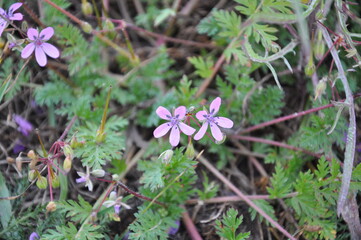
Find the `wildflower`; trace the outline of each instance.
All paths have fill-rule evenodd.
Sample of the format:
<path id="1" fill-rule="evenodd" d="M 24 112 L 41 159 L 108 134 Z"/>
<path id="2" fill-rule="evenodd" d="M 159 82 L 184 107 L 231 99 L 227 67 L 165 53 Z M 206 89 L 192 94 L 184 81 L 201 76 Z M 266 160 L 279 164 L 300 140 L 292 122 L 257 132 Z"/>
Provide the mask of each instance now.
<path id="1" fill-rule="evenodd" d="M 31 28 L 28 29 L 27 34 L 30 41 L 30 43 L 22 50 L 21 57 L 25 59 L 29 57 L 33 52 L 35 49 L 35 54 L 36 60 L 41 67 L 44 67 L 47 63 L 47 59 L 46 55 L 47 55 L 52 58 L 57 58 L 61 55 L 60 54 L 57 48 L 51 44 L 45 42 L 47 41 L 53 36 L 54 32 L 53 28 L 52 27 L 48 27 L 44 29 L 39 33 L 37 29 Z"/>
<path id="2" fill-rule="evenodd" d="M 17 123 L 18 127 L 18 131 L 20 131 L 24 136 L 28 136 L 29 134 L 33 129 L 33 128 L 32 124 L 23 118 L 19 115 L 14 115 L 14 121 Z"/>
<path id="3" fill-rule="evenodd" d="M 180 121 L 184 119 L 184 118 L 186 114 L 186 107 L 182 106 L 176 108 L 174 112 L 174 116 L 172 116 L 170 112 L 165 108 L 161 106 L 159 107 L 158 107 L 156 111 L 157 115 L 161 118 L 170 121 L 166 123 L 164 123 L 159 126 L 154 130 L 153 134 L 155 138 L 159 138 L 163 136 L 171 129 L 171 131 L 169 139 L 170 143 L 172 146 L 176 146 L 179 144 L 180 138 L 180 129 L 184 134 L 188 135 L 192 135 L 196 130 L 182 122 Z"/>
<path id="4" fill-rule="evenodd" d="M 208 112 L 203 110 L 198 112 L 197 112 L 196 116 L 198 120 L 203 121 L 203 125 L 202 126 L 198 132 L 194 137 L 195 141 L 201 139 L 204 135 L 208 127 L 209 124 L 211 131 L 211 132 L 216 141 L 220 141 L 223 139 L 223 135 L 219 127 L 226 128 L 232 128 L 233 126 L 233 121 L 227 118 L 223 117 L 215 117 L 216 113 L 217 114 L 221 104 L 221 99 L 222 98 L 218 97 L 212 101 L 210 105 L 210 113 L 206 113 Z"/>
<path id="5" fill-rule="evenodd" d="M 93 190 L 93 184 L 90 178 L 90 174 L 94 175 L 96 177 L 103 177 L 105 175 L 105 171 L 101 169 L 98 169 L 91 172 L 89 172 L 89 167 L 87 167 L 86 172 L 86 173 L 81 172 L 77 172 L 77 174 L 81 177 L 76 179 L 76 183 L 84 183 L 85 181 L 85 186 L 88 187 L 88 190 L 91 191 Z"/>
<path id="6" fill-rule="evenodd" d="M 30 236 L 29 235 L 29 240 L 35 240 L 40 239 L 40 237 L 36 232 L 32 232 Z"/>
<path id="7" fill-rule="evenodd" d="M 0 15 L 2 16 L 0 19 L 0 36 L 6 27 L 8 26 L 10 20 L 11 21 L 15 20 L 19 21 L 23 19 L 23 15 L 20 13 L 16 13 L 14 14 L 15 11 L 22 6 L 22 3 L 15 3 L 10 6 L 8 11 L 7 12 L 2 8 L 0 8 Z"/>
<path id="8" fill-rule="evenodd" d="M 116 192 L 114 191 L 112 191 L 109 196 L 109 200 L 105 201 L 103 204 L 104 206 L 108 208 L 113 206 L 114 208 L 114 212 L 117 214 L 119 214 L 122 206 L 127 209 L 131 209 L 132 208 L 128 205 L 122 202 L 122 198 L 124 197 L 118 197 L 117 199 Z"/>

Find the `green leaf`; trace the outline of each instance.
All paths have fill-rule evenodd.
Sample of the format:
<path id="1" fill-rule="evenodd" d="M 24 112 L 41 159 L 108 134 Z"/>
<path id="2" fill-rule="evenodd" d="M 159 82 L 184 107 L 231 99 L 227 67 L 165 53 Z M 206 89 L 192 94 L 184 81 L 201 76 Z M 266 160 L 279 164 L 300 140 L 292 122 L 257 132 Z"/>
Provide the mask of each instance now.
<path id="1" fill-rule="evenodd" d="M 92 213 L 92 205 L 91 205 L 80 196 L 82 195 L 78 195 L 78 202 L 71 200 L 59 202 L 57 205 L 57 209 L 58 209 L 62 212 L 66 213 L 66 217 L 71 217 L 72 221 L 77 222 L 77 221 L 82 222 Z"/>
<path id="2" fill-rule="evenodd" d="M 250 232 L 242 233 L 237 234 L 236 232 L 243 221 L 243 216 L 237 217 L 238 213 L 238 211 L 232 208 L 231 207 L 224 215 L 222 221 L 218 220 L 216 220 L 216 224 L 217 234 L 221 237 L 228 240 L 241 240 L 246 239 L 250 236 Z"/>
<path id="3" fill-rule="evenodd" d="M 232 11 L 230 12 L 222 10 L 218 10 L 220 11 L 213 11 L 213 15 L 215 19 L 218 24 L 222 29 L 218 35 L 222 37 L 233 38 L 238 36 L 240 32 L 241 21 L 241 17 L 236 14 L 236 13 Z"/>
<path id="4" fill-rule="evenodd" d="M 0 200 L 0 210 L 1 208 L 0 214 L 0 218 L 1 224 L 4 230 L 7 227 L 12 216 L 12 209 L 11 205 L 10 200 Z M 5 198 L 10 196 L 5 180 L 1 172 L 0 173 L 0 197 Z"/>
<path id="5" fill-rule="evenodd" d="M 158 26 L 168 18 L 171 17 L 175 16 L 176 14 L 175 10 L 170 8 L 166 8 L 168 9 L 164 9 L 160 11 L 159 15 L 155 18 L 154 22 L 154 26 Z"/>
<path id="6" fill-rule="evenodd" d="M 195 73 L 201 77 L 203 78 L 207 78 L 211 76 L 213 71 L 212 72 L 212 68 L 214 64 L 213 60 L 212 60 L 209 58 L 208 57 L 205 61 L 202 57 L 189 57 L 188 60 L 189 62 L 193 64 L 193 65 L 196 69 Z"/>
<path id="7" fill-rule="evenodd" d="M 270 203 L 265 200 L 261 199 L 257 200 L 252 201 L 268 215 L 274 220 L 277 222 L 277 219 L 275 215 L 275 211 L 273 207 L 270 204 Z M 263 220 L 263 217 L 259 215 L 258 214 L 258 212 L 252 208 L 249 209 L 251 215 L 251 219 L 253 220 L 255 219 L 257 215 L 260 217 L 261 221 Z M 269 225 L 269 223 L 270 222 L 266 221 L 266 224 Z"/>

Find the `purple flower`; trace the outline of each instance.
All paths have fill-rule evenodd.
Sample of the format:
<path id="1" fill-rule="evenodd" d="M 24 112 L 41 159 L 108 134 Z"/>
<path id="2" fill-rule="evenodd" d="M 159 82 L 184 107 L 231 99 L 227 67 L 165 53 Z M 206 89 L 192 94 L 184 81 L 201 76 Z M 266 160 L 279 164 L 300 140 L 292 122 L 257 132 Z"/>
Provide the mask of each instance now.
<path id="1" fill-rule="evenodd" d="M 103 204 L 104 206 L 108 208 L 113 206 L 114 208 L 114 212 L 118 215 L 120 212 L 121 207 L 123 207 L 127 209 L 131 209 L 131 207 L 123 202 L 122 203 L 123 196 L 117 197 L 117 193 L 114 191 L 112 191 L 109 196 L 109 200 L 105 201 Z"/>
<path id="2" fill-rule="evenodd" d="M 210 113 L 206 113 L 208 112 L 203 110 L 198 112 L 197 112 L 196 116 L 198 120 L 203 121 L 203 125 L 202 126 L 198 132 L 194 137 L 195 141 L 201 139 L 204 135 L 208 127 L 209 124 L 211 131 L 211 132 L 216 141 L 221 141 L 223 138 L 223 134 L 219 128 L 219 127 L 226 128 L 232 128 L 233 126 L 233 121 L 227 118 L 223 117 L 216 117 L 214 116 L 218 113 L 221 103 L 221 99 L 222 98 L 218 97 L 212 101 L 210 105 Z"/>
<path id="3" fill-rule="evenodd" d="M 18 129 L 24 136 L 28 136 L 29 134 L 33 129 L 33 128 L 32 124 L 20 116 L 18 115 L 14 115 L 14 120 L 17 124 L 19 126 Z"/>
<path id="4" fill-rule="evenodd" d="M 60 54 L 57 48 L 52 45 L 53 44 L 45 43 L 53 36 L 54 32 L 54 31 L 52 27 L 48 27 L 44 29 L 39 33 L 37 29 L 31 28 L 28 29 L 27 34 L 30 41 L 30 43 L 22 50 L 21 57 L 25 59 L 29 57 L 33 52 L 35 49 L 35 54 L 36 60 L 41 67 L 44 67 L 47 63 L 47 59 L 46 55 L 47 55 L 52 58 L 57 58 L 61 55 Z"/>
<path id="5" fill-rule="evenodd" d="M 17 140 L 13 148 L 13 153 L 16 154 L 17 154 L 25 150 L 26 149 L 22 142 L 18 140 L 18 142 Z"/>
<path id="6" fill-rule="evenodd" d="M 23 19 L 23 15 L 20 13 L 16 13 L 14 14 L 15 11 L 22 6 L 22 3 L 15 3 L 13 4 L 12 4 L 7 12 L 2 8 L 0 8 L 0 16 L 1 14 L 3 18 L 0 18 L 0 36 L 6 27 L 8 26 L 9 22 L 10 21 L 14 20 L 18 20 L 18 21 Z"/>
<path id="7" fill-rule="evenodd" d="M 173 223 L 175 223 L 175 227 L 170 227 L 168 230 L 168 235 L 175 235 L 178 231 L 180 226 L 180 222 L 181 221 L 177 220 Z"/>
<path id="8" fill-rule="evenodd" d="M 29 235 L 29 240 L 35 240 L 40 239 L 40 237 L 36 232 L 32 232 L 30 236 Z"/>
<path id="9" fill-rule="evenodd" d="M 159 138 L 165 135 L 171 128 L 171 131 L 169 139 L 170 143 L 172 146 L 176 146 L 179 144 L 180 138 L 180 131 L 187 135 L 192 135 L 196 130 L 182 122 L 180 121 L 185 118 L 186 112 L 186 108 L 185 106 L 181 106 L 175 109 L 173 117 L 170 112 L 165 108 L 161 106 L 159 107 L 158 107 L 156 111 L 157 115 L 161 118 L 170 121 L 166 123 L 164 123 L 159 126 L 154 130 L 153 134 L 155 138 Z"/>

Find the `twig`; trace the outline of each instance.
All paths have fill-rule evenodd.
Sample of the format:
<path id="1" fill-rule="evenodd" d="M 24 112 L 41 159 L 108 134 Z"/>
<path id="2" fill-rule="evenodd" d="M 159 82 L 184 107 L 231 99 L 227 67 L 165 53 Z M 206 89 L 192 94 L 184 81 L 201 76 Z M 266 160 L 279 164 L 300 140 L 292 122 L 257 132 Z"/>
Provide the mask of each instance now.
<path id="1" fill-rule="evenodd" d="M 185 207 L 183 205 L 184 211 L 182 214 L 182 219 L 186 227 L 187 231 L 190 236 L 192 240 L 202 240 L 202 238 L 198 232 L 196 228 Z"/>
<path id="2" fill-rule="evenodd" d="M 283 234 L 287 237 L 292 240 L 296 239 L 286 230 L 274 220 L 260 208 L 254 203 L 245 195 L 234 185 L 225 177 L 211 164 L 202 156 L 199 157 L 199 162 L 201 163 L 209 170 L 219 179 L 225 184 L 237 195 L 251 207 L 255 210 L 268 221 L 275 227 Z"/>

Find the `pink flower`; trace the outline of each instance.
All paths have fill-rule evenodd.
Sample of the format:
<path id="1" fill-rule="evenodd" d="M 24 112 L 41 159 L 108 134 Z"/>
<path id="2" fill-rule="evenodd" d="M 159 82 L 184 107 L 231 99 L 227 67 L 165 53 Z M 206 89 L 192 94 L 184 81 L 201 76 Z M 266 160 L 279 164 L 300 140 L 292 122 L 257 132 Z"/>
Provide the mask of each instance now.
<path id="1" fill-rule="evenodd" d="M 29 28 L 27 32 L 28 38 L 30 39 L 30 43 L 22 50 L 21 57 L 24 58 L 28 58 L 33 52 L 35 49 L 35 56 L 38 63 L 41 67 L 44 67 L 47 63 L 47 59 L 46 55 L 47 55 L 52 58 L 58 58 L 60 54 L 57 48 L 52 45 L 53 44 L 45 43 L 53 36 L 54 32 L 54 31 L 52 27 L 48 27 L 44 29 L 39 34 L 37 30 L 33 28 Z"/>
<path id="2" fill-rule="evenodd" d="M 13 4 L 12 4 L 7 12 L 2 8 L 0 8 L 0 16 L 1 14 L 3 18 L 0 18 L 0 36 L 6 27 L 8 26 L 9 22 L 10 21 L 14 20 L 18 20 L 18 21 L 23 19 L 23 15 L 20 13 L 16 13 L 14 14 L 15 11 L 22 6 L 22 3 L 15 3 Z"/>
<path id="3" fill-rule="evenodd" d="M 215 140 L 220 141 L 223 139 L 223 134 L 220 129 L 219 127 L 226 128 L 232 128 L 233 126 L 233 121 L 227 118 L 223 117 L 216 117 L 214 116 L 218 113 L 221 103 L 221 99 L 222 98 L 218 97 L 212 101 L 210 105 L 210 113 L 206 113 L 208 112 L 203 110 L 198 112 L 197 112 L 196 116 L 198 120 L 203 121 L 203 125 L 202 126 L 198 132 L 194 137 L 195 140 L 198 140 L 202 138 L 207 130 L 209 124 L 211 131 L 211 132 Z"/>
<path id="4" fill-rule="evenodd" d="M 173 117 L 170 112 L 165 108 L 161 106 L 159 107 L 158 107 L 156 111 L 157 115 L 161 118 L 170 121 L 166 123 L 164 123 L 159 126 L 154 130 L 153 134 L 155 138 L 159 138 L 165 135 L 171 128 L 171 131 L 169 139 L 170 143 L 172 146 L 176 146 L 179 144 L 180 138 L 180 131 L 187 135 L 192 135 L 196 130 L 182 122 L 180 121 L 185 118 L 186 112 L 186 108 L 185 106 L 181 106 L 175 109 Z"/>

